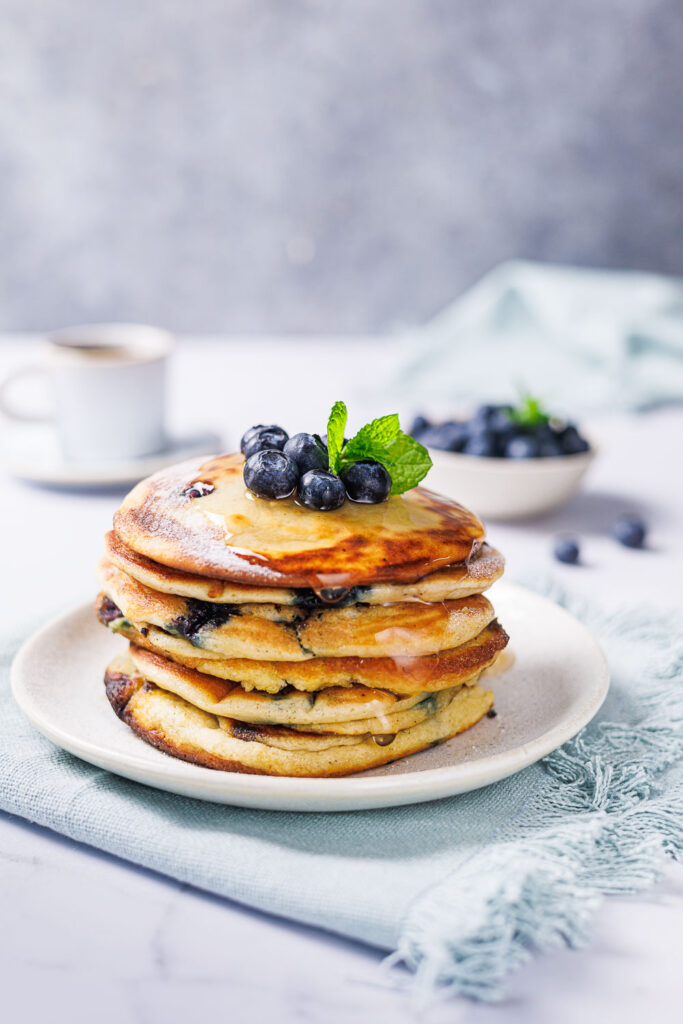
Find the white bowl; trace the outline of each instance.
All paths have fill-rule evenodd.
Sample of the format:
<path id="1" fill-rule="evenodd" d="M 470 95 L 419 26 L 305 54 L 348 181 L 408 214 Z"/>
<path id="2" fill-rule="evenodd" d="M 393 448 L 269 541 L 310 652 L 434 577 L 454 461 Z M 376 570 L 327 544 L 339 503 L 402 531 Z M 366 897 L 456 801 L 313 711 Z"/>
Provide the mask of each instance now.
<path id="1" fill-rule="evenodd" d="M 593 445 L 584 453 L 554 457 L 523 459 L 492 458 L 428 449 L 434 464 L 424 484 L 431 489 L 444 494 L 473 510 L 476 514 L 488 519 L 511 519 L 533 516 L 561 506 L 577 492 L 581 480 L 595 455 L 595 449 Z"/>

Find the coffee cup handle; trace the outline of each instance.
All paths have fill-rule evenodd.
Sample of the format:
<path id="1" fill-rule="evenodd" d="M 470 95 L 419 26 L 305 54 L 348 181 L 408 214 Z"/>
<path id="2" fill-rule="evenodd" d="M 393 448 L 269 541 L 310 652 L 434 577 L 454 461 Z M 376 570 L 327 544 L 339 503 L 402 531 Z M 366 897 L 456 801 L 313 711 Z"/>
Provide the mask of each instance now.
<path id="1" fill-rule="evenodd" d="M 36 365 L 22 367 L 9 374 L 0 384 L 0 410 L 6 417 L 23 422 L 48 422 L 54 420 L 54 413 L 48 411 L 41 413 L 26 412 L 18 408 L 11 400 L 11 393 L 14 386 L 19 380 L 47 380 L 47 373 L 44 368 Z"/>

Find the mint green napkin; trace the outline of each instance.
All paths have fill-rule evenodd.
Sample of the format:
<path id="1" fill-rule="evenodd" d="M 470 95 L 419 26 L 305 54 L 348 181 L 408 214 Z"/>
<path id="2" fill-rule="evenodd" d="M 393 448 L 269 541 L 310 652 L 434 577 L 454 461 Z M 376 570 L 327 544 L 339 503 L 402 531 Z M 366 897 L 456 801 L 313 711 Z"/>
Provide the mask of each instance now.
<path id="1" fill-rule="evenodd" d="M 410 807 L 333 815 L 266 812 L 219 806 L 169 794 L 108 774 L 56 748 L 34 730 L 12 701 L 8 680 L 10 663 L 20 637 L 3 636 L 0 687 L 0 807 L 78 840 L 241 903 L 361 940 L 392 952 L 412 970 L 417 993 L 447 990 L 486 1000 L 501 995 L 506 975 L 536 952 L 587 942 L 593 916 L 604 894 L 640 891 L 656 879 L 666 853 L 679 856 L 683 850 L 683 689 L 682 685 L 683 641 L 679 624 L 639 609 L 615 614 L 574 607 L 602 642 L 611 664 L 613 687 L 599 719 L 563 748 L 510 779 L 468 795 Z"/>
<path id="2" fill-rule="evenodd" d="M 571 415 L 588 410 L 645 408 L 683 400 L 683 281 L 645 273 L 581 269 L 520 261 L 500 265 L 407 340 L 403 364 L 395 386 L 415 405 L 445 403 L 451 410 L 458 399 L 510 399 L 522 388 L 539 395 L 553 408 Z"/>

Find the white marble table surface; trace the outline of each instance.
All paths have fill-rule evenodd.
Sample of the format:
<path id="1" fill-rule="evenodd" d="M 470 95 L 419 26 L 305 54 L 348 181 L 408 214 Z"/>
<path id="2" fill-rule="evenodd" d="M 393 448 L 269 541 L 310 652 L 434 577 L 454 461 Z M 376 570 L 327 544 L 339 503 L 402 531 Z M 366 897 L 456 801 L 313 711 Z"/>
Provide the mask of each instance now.
<path id="1" fill-rule="evenodd" d="M 379 969 L 381 952 L 249 910 L 137 868 L 9 816 L 0 817 L 0 1020 L 96 1024 L 174 1022 L 200 1019 L 237 1024 L 265 1020 L 333 1023 L 418 1020 L 405 996 L 390 989 Z M 683 411 L 667 410 L 632 419 L 621 417 L 590 424 L 602 450 L 582 497 L 558 515 L 526 525 L 490 524 L 489 535 L 505 551 L 512 574 L 529 569 L 554 571 L 567 585 L 605 601 L 643 600 L 664 607 L 682 604 L 683 532 L 681 462 Z M 480 1023 L 594 1022 L 680 1021 L 683 998 L 683 872 L 672 864 L 656 888 L 636 898 L 607 899 L 601 909 L 590 949 L 538 958 L 515 976 L 504 1003 L 488 1007 L 457 999 L 421 1014 L 419 1020 Z M 218 344 L 207 340 L 187 341 L 176 354 L 171 393 L 171 423 L 180 428 L 217 427 L 231 446 L 251 422 L 280 421 L 292 431 L 321 425 L 332 400 L 344 396 L 359 420 L 367 411 L 390 411 L 391 398 L 371 401 L 362 389 L 370 379 L 380 388 L 396 343 L 354 339 L 323 343 L 290 339 L 236 339 Z M 3 477 L 1 549 L 3 618 L 62 607 L 93 595 L 93 565 L 120 494 L 75 494 L 31 486 Z M 608 539 L 604 529 L 616 512 L 627 509 L 642 510 L 652 528 L 649 551 L 629 552 Z M 551 536 L 569 528 L 582 534 L 585 565 L 567 568 L 553 563 L 549 553 Z M 35 353 L 34 339 L 0 337 L 0 376 Z"/>

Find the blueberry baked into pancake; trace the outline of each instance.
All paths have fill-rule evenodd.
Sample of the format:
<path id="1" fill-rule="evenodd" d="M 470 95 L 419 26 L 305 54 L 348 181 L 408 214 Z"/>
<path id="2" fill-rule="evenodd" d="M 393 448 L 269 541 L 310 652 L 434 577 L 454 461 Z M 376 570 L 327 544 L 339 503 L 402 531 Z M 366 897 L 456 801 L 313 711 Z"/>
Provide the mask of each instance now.
<path id="1" fill-rule="evenodd" d="M 243 435 L 240 452 L 169 468 L 141 482 L 126 497 L 105 540 L 105 554 L 98 568 L 97 616 L 104 625 L 129 641 L 129 649 L 106 668 L 105 688 L 113 710 L 140 737 L 167 754 L 218 770 L 292 776 L 341 776 L 378 766 L 443 742 L 477 723 L 492 708 L 493 694 L 477 682 L 509 640 L 484 592 L 503 574 L 503 557 L 485 542 L 482 522 L 456 502 L 417 486 L 432 465 L 424 447 L 401 431 L 396 415 L 375 419 L 346 441 L 346 407 L 338 401 L 330 414 L 325 441 L 317 434 L 288 435 L 280 426 L 254 426 Z"/>

